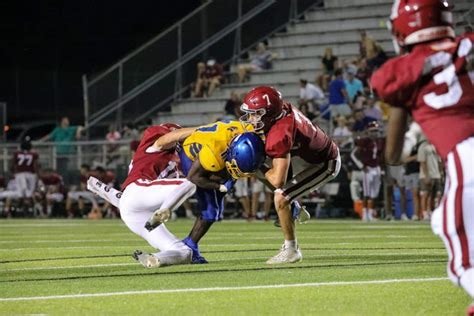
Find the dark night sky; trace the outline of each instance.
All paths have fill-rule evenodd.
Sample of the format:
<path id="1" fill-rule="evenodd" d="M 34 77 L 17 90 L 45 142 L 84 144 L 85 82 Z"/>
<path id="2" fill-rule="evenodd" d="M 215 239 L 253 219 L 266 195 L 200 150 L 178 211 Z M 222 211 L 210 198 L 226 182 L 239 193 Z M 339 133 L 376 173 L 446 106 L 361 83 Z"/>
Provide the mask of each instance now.
<path id="1" fill-rule="evenodd" d="M 81 120 L 82 106 L 81 74 L 97 72 L 107 67 L 134 48 L 140 45 L 200 5 L 200 0 L 156 1 L 149 0 L 143 1 L 68 0 L 40 1 L 18 0 L 0 4 L 0 74 L 0 101 L 8 102 L 10 120 L 32 120 L 47 111 L 51 119 L 56 119 L 63 114 L 70 115 L 77 120 Z"/>

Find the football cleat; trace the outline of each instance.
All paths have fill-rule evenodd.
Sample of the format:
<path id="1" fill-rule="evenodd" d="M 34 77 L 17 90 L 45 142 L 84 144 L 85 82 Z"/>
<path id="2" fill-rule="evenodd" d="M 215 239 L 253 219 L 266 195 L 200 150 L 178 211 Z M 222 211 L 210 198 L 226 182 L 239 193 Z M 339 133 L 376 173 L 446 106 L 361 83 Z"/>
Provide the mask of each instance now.
<path id="1" fill-rule="evenodd" d="M 202 256 L 201 255 L 198 246 L 190 237 L 186 237 L 186 238 L 182 240 L 184 244 L 189 247 L 192 251 L 192 255 L 191 264 L 206 264 L 209 262 Z"/>
<path id="2" fill-rule="evenodd" d="M 293 201 L 291 204 L 292 218 L 301 224 L 304 224 L 308 222 L 311 216 L 308 211 L 307 211 L 305 206 L 301 206 L 298 201 Z"/>
<path id="3" fill-rule="evenodd" d="M 165 209 L 160 209 L 154 212 L 153 214 L 145 224 L 145 228 L 149 231 L 151 231 L 163 223 L 167 222 L 170 218 L 171 218 L 172 214 L 171 210 L 168 208 L 163 208 Z"/>
<path id="4" fill-rule="evenodd" d="M 135 250 L 132 256 L 135 260 L 139 262 L 146 268 L 155 268 L 160 267 L 160 262 L 158 258 L 151 254 L 145 253 L 140 250 Z"/>
<path id="5" fill-rule="evenodd" d="M 297 262 L 302 261 L 302 254 L 298 247 L 296 248 L 285 247 L 285 245 L 283 244 L 279 253 L 275 256 L 267 260 L 266 264 L 282 264 L 293 263 Z"/>

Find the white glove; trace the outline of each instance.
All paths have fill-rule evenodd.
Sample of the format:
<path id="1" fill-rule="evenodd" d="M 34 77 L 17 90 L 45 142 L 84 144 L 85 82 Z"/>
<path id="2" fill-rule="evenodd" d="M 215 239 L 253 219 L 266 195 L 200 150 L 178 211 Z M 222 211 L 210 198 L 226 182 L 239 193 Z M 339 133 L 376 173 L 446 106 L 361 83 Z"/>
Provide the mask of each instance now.
<path id="1" fill-rule="evenodd" d="M 228 191 L 225 185 L 221 184 L 220 183 L 219 190 L 219 191 L 223 193 L 227 193 Z"/>

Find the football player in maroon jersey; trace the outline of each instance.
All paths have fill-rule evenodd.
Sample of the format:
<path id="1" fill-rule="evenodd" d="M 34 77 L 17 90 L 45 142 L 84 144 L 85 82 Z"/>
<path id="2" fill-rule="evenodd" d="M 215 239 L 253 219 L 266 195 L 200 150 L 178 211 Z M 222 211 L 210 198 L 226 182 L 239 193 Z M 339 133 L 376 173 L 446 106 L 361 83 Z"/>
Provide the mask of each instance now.
<path id="1" fill-rule="evenodd" d="M 264 179 L 275 190 L 274 201 L 285 240 L 280 252 L 268 260 L 267 264 L 277 264 L 298 262 L 303 259 L 297 243 L 294 222 L 290 204 L 309 192 L 318 188 L 336 177 L 340 169 L 340 157 L 337 145 L 317 126 L 313 125 L 311 121 L 292 105 L 282 99 L 281 93 L 271 86 L 261 86 L 253 89 L 245 96 L 241 109 L 245 114 L 241 119 L 242 123 L 251 123 L 257 132 L 262 131 L 265 136 L 265 147 L 266 155 L 272 159 L 272 167 L 265 171 Z M 300 157 L 297 163 L 294 157 Z M 293 172 L 297 175 L 292 177 Z"/>
<path id="2" fill-rule="evenodd" d="M 27 136 L 20 145 L 20 150 L 14 152 L 12 162 L 12 169 L 16 184 L 16 188 L 18 192 L 21 204 L 27 207 L 32 211 L 33 205 L 33 194 L 36 190 L 38 178 L 37 174 L 38 170 L 38 160 L 39 156 L 37 152 L 32 149 L 32 145 L 29 137 Z"/>
<path id="3" fill-rule="evenodd" d="M 106 185 L 104 178 L 89 177 L 87 185 L 88 189 L 105 199 L 113 205 L 119 208 L 121 217 L 130 230 L 144 239 L 154 248 L 161 251 L 157 253 L 149 254 L 136 249 L 132 257 L 148 268 L 179 264 L 190 264 L 192 260 L 192 250 L 168 230 L 166 226 L 162 224 L 150 231 L 145 228 L 145 224 L 153 213 L 158 209 L 166 211 L 159 214 L 164 217 L 160 220 L 164 222 L 171 216 L 171 212 L 195 192 L 196 186 L 183 176 L 179 166 L 180 162 L 175 147 L 158 150 L 153 146 L 158 138 L 180 127 L 170 123 L 148 127 L 145 131 L 138 147 L 129 166 L 129 173 L 122 186 L 122 192 Z M 188 129 L 181 129 L 184 133 Z"/>
<path id="4" fill-rule="evenodd" d="M 362 219 L 366 221 L 372 221 L 375 214 L 375 205 L 374 201 L 379 195 L 381 183 L 381 165 L 383 162 L 383 157 L 384 141 L 380 137 L 380 125 L 375 121 L 369 123 L 366 129 L 366 136 L 357 138 L 355 141 L 356 148 L 352 151 L 351 155 L 352 159 L 363 172 L 363 212 Z"/>
<path id="5" fill-rule="evenodd" d="M 474 210 L 472 202 L 474 198 L 474 171 L 472 160 L 474 156 L 474 54 L 473 46 L 474 33 L 465 33 L 460 36 L 455 36 L 452 18 L 452 4 L 447 0 L 396 0 L 393 6 L 390 20 L 394 41 L 404 54 L 385 63 L 372 77 L 371 84 L 378 95 L 391 105 L 386 148 L 386 158 L 388 163 L 395 164 L 400 161 L 408 114 L 412 115 L 445 163 L 447 179 L 443 200 L 434 213 L 431 222 L 434 233 L 440 236 L 444 242 L 449 254 L 448 275 L 453 282 L 465 289 L 470 296 L 474 298 Z M 474 315 L 474 304 L 468 310 L 468 315 Z"/>
<path id="6" fill-rule="evenodd" d="M 46 216 L 51 216 L 53 208 L 54 203 L 58 203 L 63 201 L 66 190 L 64 185 L 62 176 L 58 174 L 58 173 L 51 169 L 44 169 L 39 172 L 39 193 L 38 197 L 46 206 Z"/>
<path id="7" fill-rule="evenodd" d="M 38 163 L 39 154 L 32 149 L 32 145 L 28 136 L 21 144 L 19 151 L 14 152 L 13 157 L 13 172 L 15 177 L 17 188 L 23 198 L 31 199 L 36 188 L 37 181 Z"/>

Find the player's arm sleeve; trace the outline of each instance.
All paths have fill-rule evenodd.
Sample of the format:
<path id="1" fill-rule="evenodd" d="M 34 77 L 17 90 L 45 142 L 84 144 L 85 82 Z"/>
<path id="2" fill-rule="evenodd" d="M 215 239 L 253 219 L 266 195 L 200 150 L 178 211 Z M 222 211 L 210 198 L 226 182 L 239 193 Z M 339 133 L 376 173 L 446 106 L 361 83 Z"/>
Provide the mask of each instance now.
<path id="1" fill-rule="evenodd" d="M 293 138 L 290 131 L 283 131 L 280 133 L 276 133 L 271 136 L 267 138 L 265 147 L 266 153 L 269 157 L 273 159 L 278 158 L 285 158 L 290 152 L 293 145 Z"/>
<path id="2" fill-rule="evenodd" d="M 153 145 L 147 148 L 146 152 L 150 153 L 168 149 L 171 147 L 175 146 L 175 144 L 183 141 L 193 133 L 196 129 L 196 127 L 189 128 L 184 128 L 175 130 L 168 133 L 160 137 L 155 141 Z"/>

